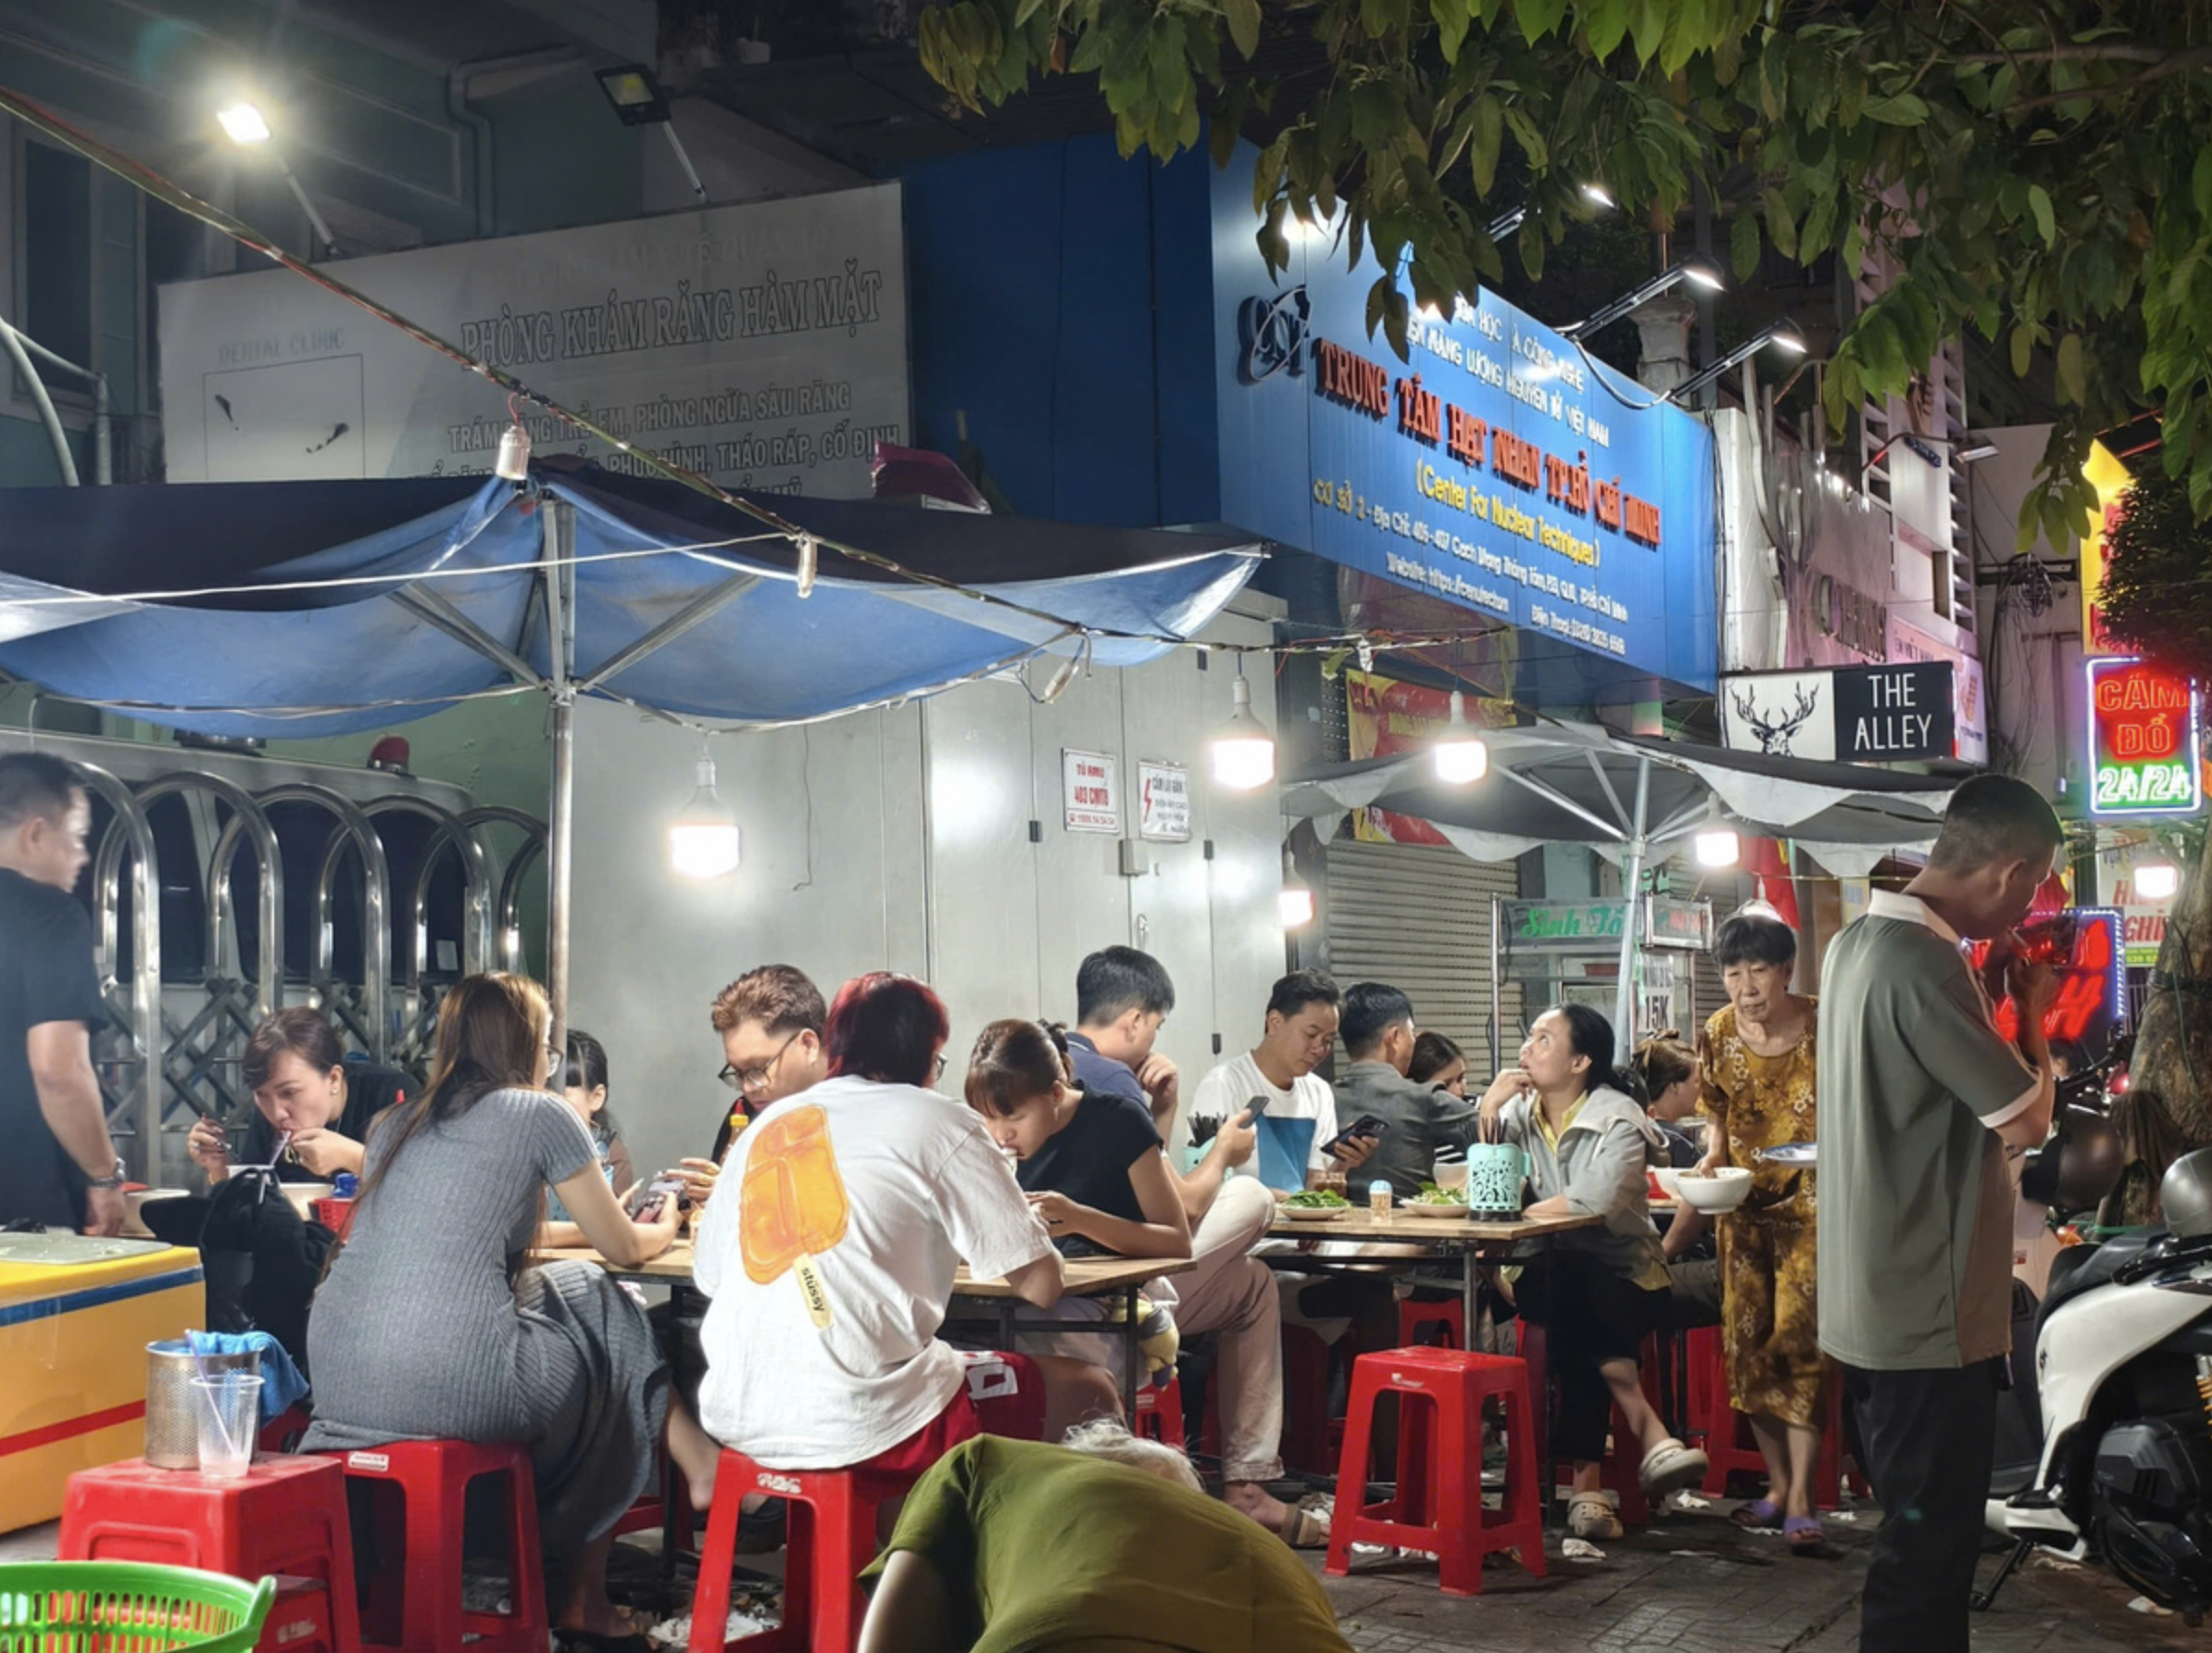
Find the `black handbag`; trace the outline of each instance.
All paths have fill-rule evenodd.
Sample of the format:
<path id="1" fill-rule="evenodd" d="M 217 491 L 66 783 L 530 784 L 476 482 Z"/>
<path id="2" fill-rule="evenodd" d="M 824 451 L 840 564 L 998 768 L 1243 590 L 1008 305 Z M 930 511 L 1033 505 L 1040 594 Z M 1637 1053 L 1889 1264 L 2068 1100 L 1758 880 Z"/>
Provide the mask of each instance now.
<path id="1" fill-rule="evenodd" d="M 306 1332 L 311 1301 L 337 1237 L 322 1224 L 302 1220 L 269 1169 L 237 1168 L 208 1195 L 148 1202 L 141 1216 L 149 1230 L 169 1243 L 199 1249 L 205 1277 L 207 1329 L 223 1333 L 263 1330 L 272 1334 L 305 1374 L 308 1366 Z"/>

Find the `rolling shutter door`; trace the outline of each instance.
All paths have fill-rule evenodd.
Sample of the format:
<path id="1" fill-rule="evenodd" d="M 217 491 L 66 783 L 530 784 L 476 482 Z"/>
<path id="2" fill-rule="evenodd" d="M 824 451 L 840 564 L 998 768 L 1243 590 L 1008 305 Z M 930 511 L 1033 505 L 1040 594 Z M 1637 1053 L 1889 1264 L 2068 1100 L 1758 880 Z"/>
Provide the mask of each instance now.
<path id="1" fill-rule="evenodd" d="M 1328 844 L 1326 912 L 1331 971 L 1342 986 L 1368 979 L 1398 987 L 1413 1001 L 1417 1025 L 1452 1037 L 1468 1054 L 1470 1081 L 1485 1082 L 1494 1067 L 1489 1044 L 1491 899 L 1518 895 L 1518 870 L 1513 863 L 1479 864 L 1449 848 L 1339 840 Z M 1510 986 L 1502 1010 L 1508 1057 L 1520 1041 L 1520 989 Z"/>

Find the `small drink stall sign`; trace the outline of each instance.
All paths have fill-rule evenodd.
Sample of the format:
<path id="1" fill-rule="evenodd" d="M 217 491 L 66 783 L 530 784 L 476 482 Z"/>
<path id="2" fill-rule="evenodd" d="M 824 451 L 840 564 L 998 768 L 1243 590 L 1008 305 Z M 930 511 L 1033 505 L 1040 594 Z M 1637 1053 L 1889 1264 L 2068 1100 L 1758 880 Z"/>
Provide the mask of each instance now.
<path id="1" fill-rule="evenodd" d="M 1072 832 L 1119 834 L 1121 827 L 1117 761 L 1112 754 L 1063 749 L 1063 798 L 1065 828 Z"/>
<path id="2" fill-rule="evenodd" d="M 2092 813 L 2108 816 L 2184 815 L 2195 814 L 2203 804 L 2199 740 L 2199 697 L 2193 687 L 2183 677 L 2133 658 L 2093 658 L 2086 662 L 2090 713 L 2088 730 Z"/>
<path id="3" fill-rule="evenodd" d="M 2059 983 L 2056 997 L 2042 1019 L 2047 1040 L 2076 1041 L 2094 1058 L 2105 1051 L 2125 1010 L 2125 981 L 2121 913 L 2108 909 L 2070 909 L 2044 921 L 2022 927 L 2021 941 L 2028 956 L 2052 965 Z M 1997 1031 L 2008 1041 L 2017 1036 L 2018 1018 L 2015 1003 L 1998 988 L 1992 991 Z M 1977 940 L 1969 951 L 1975 968 L 1981 968 L 1991 944 Z"/>

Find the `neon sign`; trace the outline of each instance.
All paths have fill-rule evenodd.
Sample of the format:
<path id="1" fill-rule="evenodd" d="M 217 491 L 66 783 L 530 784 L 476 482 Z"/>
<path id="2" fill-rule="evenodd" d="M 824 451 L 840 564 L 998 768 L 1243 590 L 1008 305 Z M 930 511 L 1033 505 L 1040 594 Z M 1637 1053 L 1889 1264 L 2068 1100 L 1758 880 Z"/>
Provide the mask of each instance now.
<path id="1" fill-rule="evenodd" d="M 2199 750 L 2199 696 L 2186 679 L 2132 658 L 2094 658 L 2087 661 L 2089 754 L 2092 813 L 2104 815 L 2170 815 L 2193 814 L 2203 805 Z"/>
<path id="2" fill-rule="evenodd" d="M 2049 1041 L 2072 1041 L 2095 1055 L 2106 1048 L 2125 1008 L 2125 956 L 2121 942 L 2123 915 L 2112 909 L 2073 909 L 2022 931 L 2028 955 L 2052 965 L 2058 980 L 2058 993 L 2043 1018 L 2043 1032 Z M 2017 1009 L 2009 997 L 1999 997 L 1993 1007 L 1996 1030 L 2008 1041 L 2017 1036 Z M 1969 955 L 1978 972 L 1986 959 L 1989 942 L 1976 941 Z"/>

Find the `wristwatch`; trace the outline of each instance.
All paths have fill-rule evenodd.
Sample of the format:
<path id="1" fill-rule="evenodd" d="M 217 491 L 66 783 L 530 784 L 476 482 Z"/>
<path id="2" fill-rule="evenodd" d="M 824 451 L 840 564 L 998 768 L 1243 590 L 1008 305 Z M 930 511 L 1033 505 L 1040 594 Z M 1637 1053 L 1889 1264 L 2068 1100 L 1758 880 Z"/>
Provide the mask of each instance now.
<path id="1" fill-rule="evenodd" d="M 92 1190 L 110 1192 L 119 1189 L 128 1179 L 125 1162 L 119 1156 L 115 1162 L 111 1174 L 103 1178 L 88 1179 L 87 1187 Z"/>

